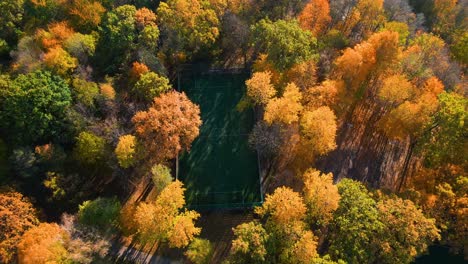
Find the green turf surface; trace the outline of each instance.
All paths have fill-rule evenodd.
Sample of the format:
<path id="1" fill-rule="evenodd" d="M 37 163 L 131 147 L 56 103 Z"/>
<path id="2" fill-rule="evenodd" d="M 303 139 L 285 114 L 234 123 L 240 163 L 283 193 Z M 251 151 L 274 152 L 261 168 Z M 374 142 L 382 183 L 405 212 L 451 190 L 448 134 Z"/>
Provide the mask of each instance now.
<path id="1" fill-rule="evenodd" d="M 252 110 L 247 110 L 241 113 L 236 110 L 236 105 L 242 97 L 245 87 L 244 83 L 247 76 L 243 74 L 237 74 L 215 73 L 203 75 L 186 74 L 182 73 L 179 83 L 181 88 L 192 101 L 200 106 L 203 123 L 201 128 L 199 137 L 192 143 L 191 152 L 180 155 L 178 177 L 183 181 L 187 189 L 186 194 L 187 203 L 190 207 L 215 208 L 246 207 L 258 204 L 261 200 L 260 186 L 256 153 L 248 145 L 248 134 L 251 130 L 254 123 L 254 118 Z"/>

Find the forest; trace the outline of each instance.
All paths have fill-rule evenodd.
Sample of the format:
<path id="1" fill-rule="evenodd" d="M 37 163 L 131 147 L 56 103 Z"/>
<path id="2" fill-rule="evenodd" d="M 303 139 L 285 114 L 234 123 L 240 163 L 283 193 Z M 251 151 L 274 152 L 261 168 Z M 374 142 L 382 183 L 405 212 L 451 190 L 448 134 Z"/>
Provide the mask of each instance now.
<path id="1" fill-rule="evenodd" d="M 40 0 L 0 0 L 0 263 L 190 263 L 259 264 L 466 263 L 468 259 L 468 134 L 467 126 L 468 0 Z M 230 189 L 211 180 L 233 184 L 251 175 L 256 194 L 235 193 L 242 203 L 225 209 L 195 207 L 194 188 Z M 213 177 L 206 181 L 190 182 L 190 174 Z M 226 85 L 207 84 L 201 81 L 210 76 Z M 435 249 L 445 252 L 439 259 L 431 252 Z M 216 198 L 226 204 L 235 198 Z M 208 117 L 218 114 L 215 125 Z M 212 150 L 219 145 L 225 155 Z M 194 68 L 201 75 L 188 75 Z"/>

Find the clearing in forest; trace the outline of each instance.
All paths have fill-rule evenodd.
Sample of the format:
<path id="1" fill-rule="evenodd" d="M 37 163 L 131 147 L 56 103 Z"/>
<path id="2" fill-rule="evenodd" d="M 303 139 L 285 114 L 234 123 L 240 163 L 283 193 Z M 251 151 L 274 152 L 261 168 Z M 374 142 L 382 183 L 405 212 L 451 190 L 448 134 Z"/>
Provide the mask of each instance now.
<path id="1" fill-rule="evenodd" d="M 178 178 L 183 181 L 187 190 L 185 194 L 189 207 L 203 209 L 248 207 L 259 204 L 262 200 L 259 176 L 257 155 L 248 145 L 248 134 L 254 125 L 254 115 L 251 109 L 240 112 L 236 110 L 236 106 L 241 99 L 245 89 L 246 74 L 213 72 L 202 74 L 187 71 L 179 74 L 179 89 L 185 92 L 192 101 L 200 106 L 203 123 L 200 129 L 200 135 L 192 144 L 191 151 L 180 156 L 179 161 Z"/>

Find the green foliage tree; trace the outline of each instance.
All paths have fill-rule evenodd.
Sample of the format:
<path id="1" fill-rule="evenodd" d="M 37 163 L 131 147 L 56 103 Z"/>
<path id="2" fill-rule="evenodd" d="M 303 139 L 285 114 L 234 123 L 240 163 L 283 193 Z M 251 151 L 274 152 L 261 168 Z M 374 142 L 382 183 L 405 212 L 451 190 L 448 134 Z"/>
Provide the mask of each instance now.
<path id="1" fill-rule="evenodd" d="M 194 54 L 210 47 L 214 44 L 219 35 L 219 27 L 220 21 L 210 1 L 202 0 L 169 0 L 165 2 L 161 2 L 157 10 L 158 19 L 165 37 L 163 51 L 170 56 L 170 59 L 175 59 L 179 54 L 183 57 L 190 57 Z"/>
<path id="2" fill-rule="evenodd" d="M 376 207 L 376 203 L 372 198 L 370 194 L 362 183 L 348 179 L 343 179 L 338 185 L 338 189 L 341 197 L 339 203 L 339 207 L 335 212 L 332 224 L 329 253 L 336 259 L 342 259 L 348 263 L 371 263 L 377 260 L 378 250 L 374 245 L 375 240 L 378 239 L 376 235 L 381 233 L 384 227 L 383 223 L 379 220 L 379 213 Z"/>
<path id="3" fill-rule="evenodd" d="M 0 10 L 2 10 L 2 16 L 0 16 L 0 55 L 3 55 L 13 48 L 22 32 L 22 25 L 24 17 L 24 0 L 6 0 L 0 2 Z"/>
<path id="4" fill-rule="evenodd" d="M 74 78 L 72 82 L 73 88 L 73 96 L 76 100 L 76 101 L 85 105 L 85 106 L 92 107 L 94 104 L 94 100 L 99 93 L 99 89 L 97 84 L 93 82 L 88 81 L 78 78 Z"/>
<path id="5" fill-rule="evenodd" d="M 63 42 L 64 49 L 74 57 L 75 57 L 82 63 L 87 63 L 89 58 L 93 56 L 95 52 L 96 48 L 96 40 L 93 34 L 86 34 L 76 33 L 66 39 L 64 43 Z"/>
<path id="6" fill-rule="evenodd" d="M 207 264 L 209 263 L 214 252 L 213 247 L 209 240 L 199 238 L 195 238 L 189 245 L 185 253 L 185 255 L 192 263 L 197 264 Z"/>
<path id="7" fill-rule="evenodd" d="M 96 48 L 96 54 L 94 62 L 101 70 L 107 73 L 113 73 L 120 69 L 124 63 L 128 63 L 132 57 L 137 56 L 135 53 L 145 53 L 144 60 L 158 60 L 156 57 L 157 40 L 159 35 L 159 31 L 154 21 L 148 20 L 144 28 L 139 27 L 141 24 L 138 15 L 140 10 L 137 10 L 135 6 L 131 5 L 122 5 L 106 13 L 103 18 L 102 24 L 100 28 L 100 36 L 98 44 Z"/>
<path id="8" fill-rule="evenodd" d="M 169 84 L 169 80 L 165 77 L 153 72 L 149 72 L 141 75 L 139 79 L 133 87 L 132 91 L 136 98 L 147 103 L 152 101 L 156 97 L 165 92 L 171 89 L 171 85 Z"/>
<path id="9" fill-rule="evenodd" d="M 84 131 L 80 133 L 76 139 L 76 145 L 74 150 L 76 159 L 84 164 L 89 165 L 98 165 L 98 162 L 105 160 L 106 148 L 106 143 L 104 139 L 92 133 Z"/>
<path id="10" fill-rule="evenodd" d="M 151 169 L 151 178 L 154 185 L 158 193 L 159 193 L 167 186 L 173 181 L 170 168 L 166 166 L 161 164 L 156 164 L 158 165 L 154 165 Z"/>
<path id="11" fill-rule="evenodd" d="M 297 21 L 278 20 L 273 22 L 267 19 L 263 19 L 253 26 L 252 29 L 254 39 L 254 43 L 259 46 L 260 50 L 267 54 L 268 58 L 278 70 L 283 70 L 288 69 L 294 65 L 308 60 L 317 56 L 317 41 L 309 31 L 301 29 Z"/>
<path id="12" fill-rule="evenodd" d="M 426 165 L 433 167 L 437 167 L 443 164 L 448 163 L 461 164 L 465 163 L 468 152 L 466 139 L 467 113 L 468 99 L 465 97 L 454 92 L 449 93 L 443 92 L 438 96 L 440 105 L 439 109 L 432 118 L 432 129 L 423 139 L 422 143 L 423 149 L 426 153 Z"/>
<path id="13" fill-rule="evenodd" d="M 19 142 L 26 144 L 35 143 L 44 143 L 56 140 L 62 138 L 66 129 L 65 116 L 71 101 L 70 89 L 63 79 L 48 72 L 41 71 L 37 71 L 26 74 L 21 74 L 13 80 L 8 82 L 7 88 L 0 91 L 0 121 L 2 129 L 6 137 L 12 141 Z"/>
<path id="14" fill-rule="evenodd" d="M 413 202 L 399 198 L 391 198 L 380 201 L 377 206 L 379 211 L 381 221 L 384 225 L 383 235 L 379 238 L 378 245 L 382 248 L 379 252 L 379 263 L 412 263 L 415 257 L 426 251 L 429 245 L 435 240 L 440 238 L 439 231 L 435 224 L 435 219 L 429 219 L 425 217 L 421 210 L 417 208 Z"/>
<path id="15" fill-rule="evenodd" d="M 106 198 L 100 197 L 94 200 L 89 200 L 84 202 L 79 206 L 78 217 L 79 222 L 83 224 L 99 228 L 99 229 L 104 231 L 116 228 L 118 218 L 120 213 L 121 207 L 120 203 L 116 197 L 110 198 Z"/>

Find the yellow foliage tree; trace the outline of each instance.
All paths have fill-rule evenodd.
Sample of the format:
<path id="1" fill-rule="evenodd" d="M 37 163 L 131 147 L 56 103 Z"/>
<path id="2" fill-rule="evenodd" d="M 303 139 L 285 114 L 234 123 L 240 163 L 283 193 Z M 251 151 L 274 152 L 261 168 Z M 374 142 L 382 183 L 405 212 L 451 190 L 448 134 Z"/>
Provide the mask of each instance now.
<path id="1" fill-rule="evenodd" d="M 405 76 L 397 74 L 398 75 L 393 75 L 388 77 L 383 80 L 383 84 L 378 93 L 380 98 L 389 102 L 394 103 L 400 103 L 404 101 L 413 97 L 416 91 L 412 83 L 407 80 Z"/>
<path id="2" fill-rule="evenodd" d="M 78 62 L 76 58 L 72 57 L 70 54 L 60 47 L 56 47 L 50 49 L 44 56 L 43 60 L 46 67 L 60 75 L 64 76 L 70 73 L 74 69 L 78 66 Z"/>
<path id="3" fill-rule="evenodd" d="M 302 95 L 298 87 L 293 83 L 291 83 L 286 86 L 283 96 L 279 98 L 274 98 L 270 100 L 266 106 L 265 110 L 264 119 L 268 124 L 277 123 L 284 124 L 288 125 L 294 122 L 298 121 L 300 112 L 303 108 L 301 103 Z"/>
<path id="4" fill-rule="evenodd" d="M 268 71 L 264 72 L 255 72 L 250 79 L 246 81 L 247 91 L 247 96 L 256 104 L 262 105 L 266 105 L 271 98 L 276 94 L 276 91 L 271 83 L 271 72 Z"/>
<path id="5" fill-rule="evenodd" d="M 196 211 L 181 211 L 185 204 L 184 191 L 183 184 L 178 180 L 165 187 L 154 202 L 149 203 L 143 202 L 139 204 L 135 211 L 134 219 L 139 238 L 143 242 L 168 242 L 170 247 L 175 247 L 179 248 L 187 246 L 202 230 L 194 225 L 194 221 L 200 216 Z"/>
<path id="6" fill-rule="evenodd" d="M 294 243 L 290 250 L 290 263 L 296 263 L 301 264 L 314 263 L 314 260 L 319 257 L 317 250 L 317 244 L 316 238 L 311 231 L 304 231 L 301 235 L 299 239 Z"/>
<path id="7" fill-rule="evenodd" d="M 437 96 L 443 91 L 444 87 L 442 83 L 435 76 L 426 81 L 423 87 L 418 92 L 414 99 L 405 101 L 392 110 L 380 121 L 383 129 L 388 136 L 398 139 L 403 139 L 409 136 L 412 140 L 420 135 L 425 127 L 430 123 L 432 115 L 437 111 L 438 105 L 438 100 Z"/>
<path id="8" fill-rule="evenodd" d="M 265 201 L 261 207 L 256 207 L 255 212 L 261 216 L 266 217 L 270 220 L 276 225 L 280 226 L 293 224 L 294 222 L 301 221 L 305 218 L 306 214 L 306 205 L 305 205 L 302 197 L 298 193 L 287 187 L 279 187 L 271 194 L 266 196 Z"/>
<path id="9" fill-rule="evenodd" d="M 333 184 L 333 173 L 324 174 L 317 170 L 309 169 L 303 175 L 304 186 L 303 189 L 304 197 L 308 210 L 308 219 L 313 225 L 324 226 L 333 218 L 333 212 L 338 208 L 340 197 L 337 186 Z"/>
<path id="10" fill-rule="evenodd" d="M 300 123 L 301 132 L 304 145 L 308 146 L 311 151 L 316 154 L 321 155 L 325 154 L 332 150 L 336 149 L 336 143 L 335 141 L 337 128 L 336 117 L 332 110 L 328 107 L 324 106 L 312 111 L 308 111 L 304 112 L 301 118 Z"/>
<path id="11" fill-rule="evenodd" d="M 124 135 L 119 138 L 119 141 L 116 147 L 115 151 L 119 164 L 122 168 L 126 168 L 130 167 L 135 163 L 136 157 L 135 158 L 136 150 L 136 140 L 135 136 L 131 135 Z"/>

